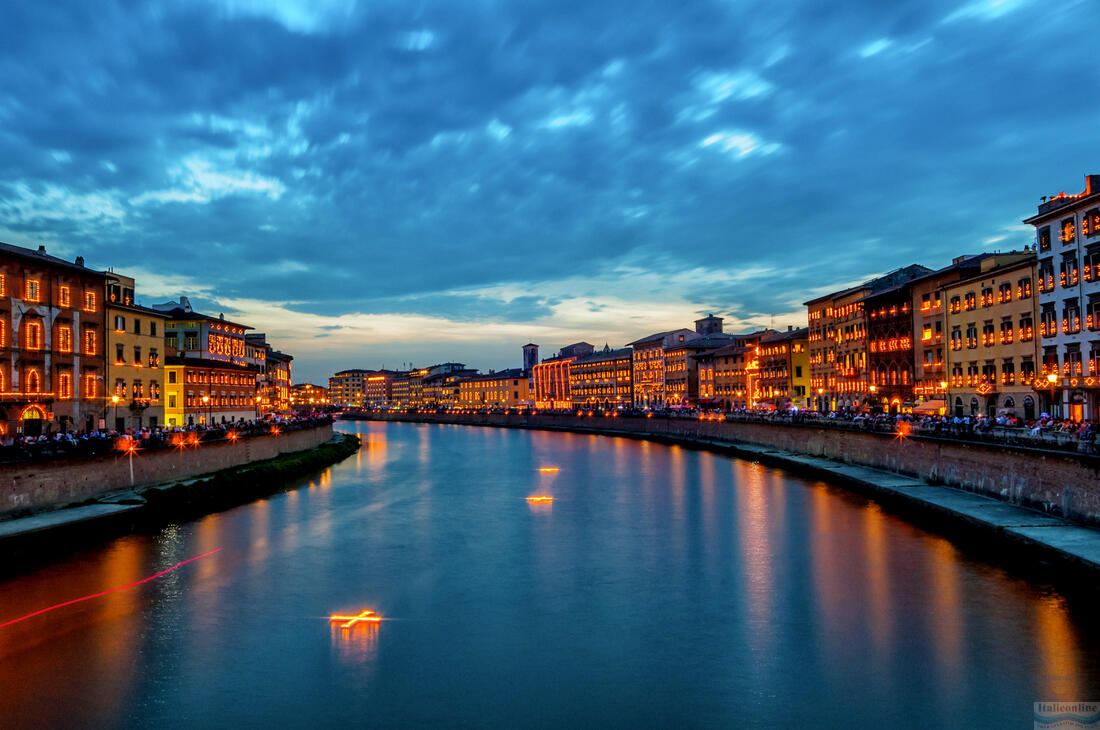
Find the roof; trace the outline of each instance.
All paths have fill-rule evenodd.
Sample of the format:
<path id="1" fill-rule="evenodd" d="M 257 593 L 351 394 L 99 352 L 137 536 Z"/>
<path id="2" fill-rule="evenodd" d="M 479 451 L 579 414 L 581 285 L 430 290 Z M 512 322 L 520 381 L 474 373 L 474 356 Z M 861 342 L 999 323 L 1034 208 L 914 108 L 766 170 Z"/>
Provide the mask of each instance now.
<path id="1" fill-rule="evenodd" d="M 604 351 L 598 351 L 592 354 L 581 357 L 574 361 L 574 364 L 581 364 L 615 360 L 624 358 L 631 359 L 633 353 L 630 348 L 621 348 L 619 349 Z"/>
<path id="2" fill-rule="evenodd" d="M 761 343 L 768 342 L 774 342 L 795 340 L 808 338 L 808 326 L 787 331 L 782 331 L 767 335 L 761 339 Z"/>
<path id="3" fill-rule="evenodd" d="M 1066 209 L 1080 205 L 1086 205 L 1100 203 L 1100 175 L 1086 175 L 1085 189 L 1082 193 L 1074 195 L 1067 195 L 1063 192 L 1050 197 L 1039 205 L 1037 214 L 1023 220 L 1024 223 L 1034 225 L 1059 217 L 1065 214 Z"/>
<path id="4" fill-rule="evenodd" d="M 716 349 L 728 345 L 734 338 L 734 336 L 722 333 L 715 333 L 703 336 L 682 342 L 673 343 L 668 349 L 684 349 L 705 350 Z"/>
<path id="5" fill-rule="evenodd" d="M 722 357 L 732 355 L 742 354 L 753 351 L 756 348 L 737 345 L 727 345 L 727 346 L 692 355 L 689 357 L 700 359 L 714 357 Z"/>
<path id="6" fill-rule="evenodd" d="M 943 288 L 946 289 L 963 285 L 995 275 L 1031 267 L 1037 263 L 1037 255 L 1033 252 L 1029 251 L 1030 256 L 1018 260 L 1003 262 L 983 271 L 979 271 L 970 275 L 959 276 L 961 278 L 942 284 Z"/>
<path id="7" fill-rule="evenodd" d="M 224 319 L 224 317 L 215 317 L 197 312 L 192 311 L 188 311 L 181 307 L 178 307 L 170 310 L 159 310 L 166 318 L 174 320 L 201 320 L 231 325 L 245 329 L 253 329 L 255 328 L 239 323 Z"/>
<path id="8" fill-rule="evenodd" d="M 138 312 L 148 316 L 158 317 L 162 319 L 167 319 L 164 312 L 140 305 L 136 304 L 126 304 L 122 302 L 117 302 L 107 301 L 105 306 L 109 309 L 115 308 L 134 312 Z"/>
<path id="9" fill-rule="evenodd" d="M 683 328 L 656 333 L 626 344 L 629 346 L 648 343 L 658 340 L 662 340 L 669 335 L 680 332 L 695 334 L 697 334 L 694 330 Z"/>
<path id="10" fill-rule="evenodd" d="M 83 265 L 83 257 L 77 257 L 77 264 L 45 253 L 45 246 L 40 246 L 37 251 L 28 248 L 0 242 L 0 251 L 23 259 L 71 270 L 82 274 L 106 279 L 108 273 L 88 268 Z"/>
<path id="11" fill-rule="evenodd" d="M 863 289 L 871 289 L 870 294 L 882 293 L 893 288 L 906 285 L 920 277 L 934 272 L 926 267 L 918 264 L 911 265 L 893 270 L 881 276 L 873 278 L 859 285 L 818 297 L 804 302 L 805 306 L 828 299 L 836 299 Z M 913 276 L 906 276 L 911 272 Z"/>
<path id="12" fill-rule="evenodd" d="M 497 380 L 518 379 L 525 379 L 527 376 L 525 370 L 518 368 L 514 368 L 473 376 L 467 379 L 470 382 Z"/>

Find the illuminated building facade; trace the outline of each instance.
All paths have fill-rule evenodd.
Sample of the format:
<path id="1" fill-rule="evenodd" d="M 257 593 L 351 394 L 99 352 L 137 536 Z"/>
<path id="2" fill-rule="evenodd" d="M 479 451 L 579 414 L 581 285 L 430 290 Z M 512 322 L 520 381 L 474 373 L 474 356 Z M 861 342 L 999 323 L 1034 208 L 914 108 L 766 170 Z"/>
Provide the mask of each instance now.
<path id="1" fill-rule="evenodd" d="M 384 370 L 372 373 L 366 377 L 364 396 L 362 402 L 364 407 L 382 409 L 390 407 L 393 402 L 393 387 L 394 379 L 397 374 L 393 371 Z"/>
<path id="2" fill-rule="evenodd" d="M 366 391 L 366 380 L 374 371 L 360 369 L 349 369 L 336 373 L 328 379 L 329 398 L 333 405 L 344 407 L 359 407 L 363 405 L 363 401 Z"/>
<path id="3" fill-rule="evenodd" d="M 723 410 L 750 408 L 753 401 L 753 392 L 758 374 L 758 365 L 756 357 L 756 348 L 761 338 L 775 331 L 762 330 L 753 333 L 733 335 L 729 344 L 714 350 L 706 351 L 693 355 L 698 365 L 698 403 L 702 406 L 714 406 Z"/>
<path id="4" fill-rule="evenodd" d="M 217 425 L 254 419 L 255 372 L 253 367 L 204 358 L 174 356 L 169 354 L 165 358 L 165 418 L 168 426 Z"/>
<path id="5" fill-rule="evenodd" d="M 695 405 L 699 396 L 698 355 L 727 346 L 732 340 L 731 336 L 717 331 L 681 342 L 678 341 L 665 349 L 664 356 L 665 388 L 665 402 L 670 407 Z"/>
<path id="6" fill-rule="evenodd" d="M 245 334 L 251 327 L 226 320 L 223 315 L 214 317 L 193 311 L 188 298 L 181 296 L 178 303 L 172 302 L 152 306 L 166 317 L 165 328 L 165 346 L 173 348 L 179 357 L 196 358 L 230 363 L 241 366 L 250 365 L 245 342 Z"/>
<path id="7" fill-rule="evenodd" d="M 666 350 L 688 341 L 702 336 L 698 333 L 687 328 L 653 334 L 628 344 L 633 348 L 632 367 L 633 371 L 634 405 L 639 408 L 665 408 L 668 404 L 666 389 Z"/>
<path id="8" fill-rule="evenodd" d="M 991 417 L 1007 412 L 1030 420 L 1037 416 L 1038 395 L 1033 388 L 1039 359 L 1037 322 L 1038 302 L 1034 287 L 1036 260 L 1032 252 L 1002 256 L 1003 264 L 993 255 L 982 258 L 978 275 L 947 284 L 941 292 L 946 303 L 947 360 L 949 411 L 959 416 L 983 413 Z"/>
<path id="9" fill-rule="evenodd" d="M 633 402 L 632 376 L 633 370 L 633 354 L 631 348 L 610 349 L 606 344 L 603 350 L 577 359 L 569 364 L 569 378 L 572 406 L 576 408 L 619 408 L 631 406 Z"/>
<path id="10" fill-rule="evenodd" d="M 531 401 L 526 371 L 520 368 L 492 372 L 482 375 L 474 375 L 459 381 L 459 408 L 521 408 L 530 405 Z"/>
<path id="11" fill-rule="evenodd" d="M 864 299 L 870 295 L 892 288 L 930 272 L 928 268 L 918 265 L 910 265 L 859 285 L 805 302 L 808 310 L 809 336 L 811 407 L 821 411 L 840 410 L 863 410 L 870 407 L 872 396 L 869 364 L 868 323 Z"/>
<path id="12" fill-rule="evenodd" d="M 1037 280 L 1042 377 L 1035 385 L 1046 403 L 1051 403 L 1052 415 L 1078 420 L 1100 421 L 1100 175 L 1087 175 L 1084 192 L 1074 195 L 1058 194 L 1042 200 L 1036 215 L 1024 220 L 1036 228 Z"/>
<path id="13" fill-rule="evenodd" d="M 0 243 L 0 363 L 0 430 L 6 436 L 32 436 L 55 431 L 94 431 L 104 417 L 105 364 L 104 274 L 85 267 L 81 256 L 73 263 L 47 254 L 43 246 L 36 251 Z"/>
<path id="14" fill-rule="evenodd" d="M 763 336 L 755 349 L 756 365 L 756 377 L 752 389 L 757 407 L 781 411 L 806 408 L 809 402 L 808 395 L 810 376 L 808 344 L 808 328 L 788 328 L 787 332 L 776 332 Z"/>
<path id="15" fill-rule="evenodd" d="M 135 284 L 132 278 L 108 272 L 105 291 L 107 379 L 107 398 L 111 409 L 106 419 L 110 426 L 119 431 L 129 428 L 156 427 L 165 424 L 164 404 L 162 391 L 164 342 L 166 316 L 157 310 L 137 305 L 134 298 Z"/>
<path id="16" fill-rule="evenodd" d="M 572 393 L 570 383 L 570 365 L 575 358 L 571 357 L 546 359 L 532 368 L 532 380 L 534 391 L 533 395 L 535 407 L 541 409 L 567 409 L 572 408 Z"/>
<path id="17" fill-rule="evenodd" d="M 291 410 L 292 365 L 293 357 L 275 349 L 267 342 L 265 333 L 249 333 L 244 336 L 245 341 L 246 365 L 252 366 L 256 373 L 256 389 L 254 398 L 257 413 L 260 417 L 274 413 L 289 414 Z"/>
<path id="18" fill-rule="evenodd" d="M 291 407 L 296 412 L 308 412 L 322 410 L 329 405 L 328 392 L 326 388 L 310 383 L 302 383 L 291 386 Z"/>
<path id="19" fill-rule="evenodd" d="M 406 371 L 399 371 L 394 373 L 391 384 L 391 405 L 395 408 L 405 408 L 409 407 L 410 401 L 409 393 L 410 373 Z"/>
<path id="20" fill-rule="evenodd" d="M 457 368 L 448 367 L 461 364 L 450 363 L 443 366 L 434 366 L 445 368 L 438 372 L 430 372 L 421 379 L 421 398 L 423 407 L 434 409 L 453 409 L 459 407 L 462 381 L 477 376 L 478 372 L 474 369 L 467 369 L 461 366 Z"/>

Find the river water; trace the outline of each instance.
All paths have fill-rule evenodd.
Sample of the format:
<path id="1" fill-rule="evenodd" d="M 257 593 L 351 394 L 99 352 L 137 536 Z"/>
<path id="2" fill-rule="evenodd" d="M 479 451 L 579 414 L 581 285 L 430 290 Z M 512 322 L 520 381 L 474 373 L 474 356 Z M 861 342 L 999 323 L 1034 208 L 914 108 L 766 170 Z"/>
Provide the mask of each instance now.
<path id="1" fill-rule="evenodd" d="M 979 728 L 1031 727 L 1033 701 L 1100 699 L 1100 634 L 1093 602 L 1014 575 L 856 495 L 769 467 L 672 446 L 609 437 L 439 425 L 342 423 L 337 428 L 362 434 L 362 451 L 285 494 L 150 534 L 125 536 L 27 571 L 8 564 L 0 584 L 0 623 L 67 600 L 129 584 L 218 547 L 220 551 L 141 585 L 68 606 L 0 629 L 0 727 L 654 726 Z M 334 626 L 327 616 L 368 609 L 386 617 L 380 625 Z M 531 494 L 552 494 L 553 504 L 530 504 Z"/>

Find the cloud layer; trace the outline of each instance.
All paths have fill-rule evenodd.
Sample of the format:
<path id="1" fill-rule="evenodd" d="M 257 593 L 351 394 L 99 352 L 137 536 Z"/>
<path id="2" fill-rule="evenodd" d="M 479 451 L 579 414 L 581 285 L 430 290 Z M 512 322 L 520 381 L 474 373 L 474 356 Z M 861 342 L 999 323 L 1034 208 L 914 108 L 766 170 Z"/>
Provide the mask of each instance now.
<path id="1" fill-rule="evenodd" d="M 1085 173 L 1100 171 L 1093 134 L 1098 118 L 1092 29 L 1100 18 L 1094 3 L 1005 0 L 823 3 L 815 2 L 461 2 L 111 2 L 91 4 L 6 3 L 0 41 L 0 240 L 85 257 L 89 263 L 135 274 L 147 302 L 189 293 L 201 306 L 247 318 L 297 356 L 299 378 L 319 380 L 336 368 L 460 358 L 480 368 L 517 365 L 519 345 L 532 338 L 549 350 L 578 338 L 617 344 L 711 311 L 728 315 L 732 327 L 797 321 L 800 302 L 817 292 L 912 262 L 937 267 L 958 253 L 1024 245 L 1031 235 L 1019 222 L 1043 194 L 1076 189 Z"/>

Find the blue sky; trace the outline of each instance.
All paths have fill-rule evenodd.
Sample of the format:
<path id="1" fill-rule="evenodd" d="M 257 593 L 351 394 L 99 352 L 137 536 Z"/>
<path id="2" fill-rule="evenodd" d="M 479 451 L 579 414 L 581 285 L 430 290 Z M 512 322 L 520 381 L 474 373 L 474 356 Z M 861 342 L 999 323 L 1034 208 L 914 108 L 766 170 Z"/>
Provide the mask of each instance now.
<path id="1" fill-rule="evenodd" d="M 537 341 L 545 354 L 577 339 L 615 345 L 714 312 L 726 316 L 728 329 L 804 322 L 804 299 L 914 261 L 935 268 L 960 253 L 1021 247 L 1033 238 L 1020 219 L 1034 212 L 1040 195 L 1081 190 L 1084 174 L 1100 172 L 1100 73 L 1095 62 L 1100 6 L 1089 1 L 941 0 L 844 2 L 672 2 L 567 0 L 502 2 L 176 0 L 164 3 L 103 1 L 94 3 L 4 3 L 0 46 L 0 239 L 135 275 L 145 304 L 189 294 L 197 306 L 254 324 L 296 357 L 296 380 L 321 381 L 335 369 L 459 359 L 481 369 L 518 366 L 523 342 Z"/>

